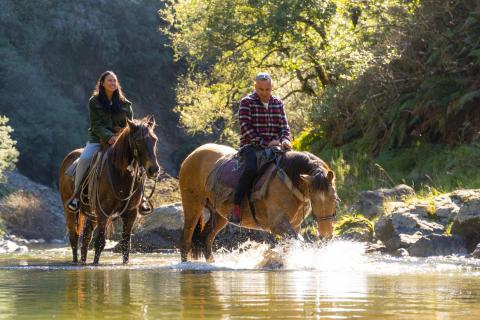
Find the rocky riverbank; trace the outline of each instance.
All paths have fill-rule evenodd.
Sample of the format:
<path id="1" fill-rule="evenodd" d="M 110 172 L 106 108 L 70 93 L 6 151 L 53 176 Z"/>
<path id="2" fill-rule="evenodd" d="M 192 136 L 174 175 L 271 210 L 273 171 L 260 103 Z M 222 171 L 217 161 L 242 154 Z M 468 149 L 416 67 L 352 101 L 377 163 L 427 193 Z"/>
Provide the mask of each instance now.
<path id="1" fill-rule="evenodd" d="M 432 195 L 428 197 L 418 197 L 413 189 L 404 184 L 391 189 L 381 189 L 359 193 L 358 201 L 350 208 L 351 214 L 343 215 L 336 223 L 336 237 L 367 243 L 367 251 L 377 251 L 396 256 L 416 256 L 420 257 L 444 255 L 480 256 L 480 189 L 460 190 L 445 194 Z M 60 242 L 67 244 L 63 211 L 58 194 L 55 190 L 31 181 L 17 172 L 9 172 L 8 177 L 8 184 L 3 185 L 0 201 L 0 253 L 9 252 L 21 252 L 27 250 L 29 244 Z M 132 238 L 132 250 L 140 252 L 148 252 L 165 249 L 177 249 L 183 224 L 183 212 L 180 202 L 176 202 L 158 206 L 153 213 L 138 220 Z M 215 247 L 231 248 L 249 239 L 261 242 L 275 243 L 275 237 L 265 232 L 247 230 L 228 225 L 217 237 Z"/>
<path id="2" fill-rule="evenodd" d="M 426 198 L 416 197 L 413 189 L 403 184 L 392 189 L 382 189 L 360 193 L 357 201 L 351 211 L 366 218 L 373 223 L 373 229 L 365 228 L 359 233 L 363 236 L 356 239 L 371 239 L 372 249 L 380 250 L 393 255 L 402 256 L 410 255 L 422 257 L 444 255 L 465 255 L 472 254 L 480 241 L 480 190 L 459 190 L 445 194 L 433 195 Z M 348 231 L 339 236 L 349 238 Z"/>

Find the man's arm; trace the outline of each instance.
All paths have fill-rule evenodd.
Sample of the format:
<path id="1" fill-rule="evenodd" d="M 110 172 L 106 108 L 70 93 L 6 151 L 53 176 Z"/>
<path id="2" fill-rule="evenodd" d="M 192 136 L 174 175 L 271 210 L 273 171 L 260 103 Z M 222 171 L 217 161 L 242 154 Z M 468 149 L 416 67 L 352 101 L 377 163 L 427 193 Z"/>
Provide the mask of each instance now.
<path id="1" fill-rule="evenodd" d="M 280 116 L 281 114 L 280 121 L 280 143 L 282 143 L 285 141 L 291 142 L 291 132 L 288 124 L 288 120 L 284 109 L 284 105 L 282 101 L 281 103 L 280 110 Z"/>

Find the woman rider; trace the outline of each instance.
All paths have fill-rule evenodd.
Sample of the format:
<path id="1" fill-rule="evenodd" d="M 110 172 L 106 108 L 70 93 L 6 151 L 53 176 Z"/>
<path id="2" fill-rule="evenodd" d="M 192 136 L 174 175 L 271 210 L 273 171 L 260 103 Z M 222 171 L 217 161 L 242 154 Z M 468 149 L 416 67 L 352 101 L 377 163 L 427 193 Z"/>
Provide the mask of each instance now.
<path id="1" fill-rule="evenodd" d="M 116 141 L 118 132 L 127 125 L 126 119 L 133 119 L 132 103 L 126 98 L 117 77 L 113 71 L 106 71 L 100 75 L 97 81 L 96 86 L 88 105 L 89 113 L 89 139 L 79 159 L 76 170 L 74 187 L 75 185 L 74 193 L 67 203 L 67 207 L 73 211 L 77 211 L 79 207 L 79 200 L 80 186 L 94 154 L 101 149 L 101 144 L 113 145 Z M 143 202 L 141 206 L 141 211 L 146 211 L 150 209 Z"/>

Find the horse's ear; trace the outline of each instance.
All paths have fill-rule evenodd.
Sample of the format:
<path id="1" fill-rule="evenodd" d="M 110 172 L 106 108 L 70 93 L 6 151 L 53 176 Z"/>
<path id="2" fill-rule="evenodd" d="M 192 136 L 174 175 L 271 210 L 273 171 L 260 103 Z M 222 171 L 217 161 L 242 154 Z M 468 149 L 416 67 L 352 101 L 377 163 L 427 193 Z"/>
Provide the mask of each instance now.
<path id="1" fill-rule="evenodd" d="M 329 170 L 326 177 L 329 183 L 333 183 L 332 182 L 334 178 L 334 174 L 333 171 Z"/>
<path id="2" fill-rule="evenodd" d="M 151 116 L 148 116 L 147 120 L 148 122 L 148 126 L 151 127 L 155 127 L 156 124 L 155 119 L 153 115 L 149 115 Z"/>
<path id="3" fill-rule="evenodd" d="M 315 178 L 314 176 L 303 174 L 300 175 L 300 176 L 303 181 L 308 185 L 312 184 Z"/>
<path id="4" fill-rule="evenodd" d="M 134 122 L 127 118 L 126 117 L 127 124 L 130 130 L 133 131 L 135 130 L 135 126 L 136 127 Z"/>

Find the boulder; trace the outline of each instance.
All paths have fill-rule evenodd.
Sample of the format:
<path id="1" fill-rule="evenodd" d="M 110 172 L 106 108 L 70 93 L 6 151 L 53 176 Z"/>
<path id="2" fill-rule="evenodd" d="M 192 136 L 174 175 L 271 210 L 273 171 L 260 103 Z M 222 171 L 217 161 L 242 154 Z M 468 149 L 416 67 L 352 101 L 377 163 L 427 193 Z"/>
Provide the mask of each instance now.
<path id="1" fill-rule="evenodd" d="M 475 249 L 472 253 L 472 257 L 477 258 L 475 259 L 480 259 L 480 243 L 478 244 L 477 244 Z"/>
<path id="2" fill-rule="evenodd" d="M 462 190 L 452 194 L 453 198 L 460 202 L 458 214 L 454 218 L 451 230 L 452 234 L 461 236 L 467 239 L 467 248 L 472 252 L 480 241 L 480 191 L 476 190 Z"/>
<path id="3" fill-rule="evenodd" d="M 352 209 L 368 218 L 372 218 L 383 213 L 385 211 L 383 206 L 385 202 L 394 200 L 399 201 L 404 199 L 415 194 L 414 190 L 410 187 L 402 184 L 390 189 L 383 188 L 372 191 L 365 191 L 360 193 L 357 202 L 354 204 Z"/>
<path id="4" fill-rule="evenodd" d="M 391 253 L 392 256 L 399 257 L 405 257 L 409 256 L 408 250 L 404 248 L 400 248 L 396 250 Z"/>
<path id="5" fill-rule="evenodd" d="M 444 194 L 434 198 L 434 202 L 435 214 L 438 218 L 446 220 L 453 220 L 459 212 L 459 203 L 454 200 L 450 194 Z"/>
<path id="6" fill-rule="evenodd" d="M 143 252 L 150 252 L 165 249 L 172 249 L 179 248 L 179 241 L 183 228 L 184 220 L 182 207 L 180 203 L 173 203 L 156 208 L 152 213 L 141 220 L 132 237 L 131 241 L 132 251 Z M 249 230 L 237 227 L 233 225 L 227 225 L 217 236 L 214 244 L 214 248 L 224 248 L 231 249 L 248 240 L 253 240 L 259 242 L 268 242 L 272 243 L 276 240 L 274 236 L 266 232 L 254 230 Z M 206 222 L 209 218 L 209 212 L 205 209 L 203 213 Z M 119 251 L 118 244 L 114 251 Z"/>
<path id="7" fill-rule="evenodd" d="M 138 226 L 134 232 L 131 239 L 131 245 L 132 251 L 141 252 L 150 252 L 165 249 L 179 248 L 179 241 L 181 233 L 183 229 L 184 220 L 183 213 L 183 209 L 181 203 L 173 203 L 158 207 L 150 214 L 141 219 Z M 115 251 L 119 250 L 118 246 L 113 250 Z"/>
<path id="8" fill-rule="evenodd" d="M 27 247 L 23 245 L 19 245 L 13 241 L 4 239 L 0 239 L 0 254 L 9 253 L 21 253 L 28 252 L 28 248 Z"/>
<path id="9" fill-rule="evenodd" d="M 423 257 L 433 256 L 458 255 L 466 255 L 467 251 L 466 242 L 464 238 L 459 236 L 451 236 L 440 234 L 430 234 L 420 238 L 418 241 L 413 244 L 407 249 L 409 254 L 412 256 Z"/>
<path id="10" fill-rule="evenodd" d="M 382 217 L 376 222 L 374 227 L 375 233 L 375 237 L 383 242 L 387 248 L 388 251 L 392 252 L 400 248 L 407 248 L 418 240 L 423 236 L 435 232 L 443 232 L 445 228 L 443 225 L 423 218 L 410 212 L 408 208 L 404 207 L 391 214 Z"/>
<path id="11" fill-rule="evenodd" d="M 15 171 L 6 173 L 7 180 L 8 182 L 4 185 L 10 192 L 0 199 L 0 219 L 2 220 L 8 234 L 12 234 L 28 240 L 44 238 L 47 242 L 57 239 L 65 239 L 65 221 L 62 204 L 58 193 L 50 188 L 32 181 Z"/>

